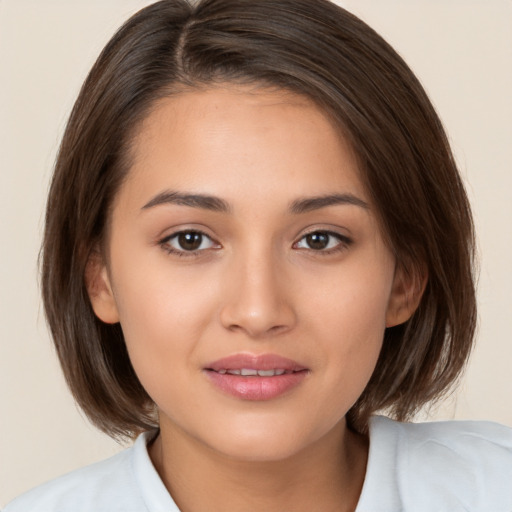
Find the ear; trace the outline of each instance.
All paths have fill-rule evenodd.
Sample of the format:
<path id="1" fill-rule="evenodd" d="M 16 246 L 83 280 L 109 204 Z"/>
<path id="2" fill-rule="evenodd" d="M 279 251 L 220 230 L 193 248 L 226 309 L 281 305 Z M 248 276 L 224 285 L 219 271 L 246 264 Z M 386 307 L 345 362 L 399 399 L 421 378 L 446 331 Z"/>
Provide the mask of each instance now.
<path id="1" fill-rule="evenodd" d="M 99 249 L 95 249 L 90 255 L 87 262 L 85 274 L 85 281 L 86 287 L 92 307 L 97 317 L 105 323 L 112 324 L 119 322 L 119 316 L 117 306 L 112 289 L 105 261 Z"/>
<path id="2" fill-rule="evenodd" d="M 428 273 L 426 268 L 416 268 L 409 271 L 401 265 L 396 268 L 390 297 L 386 314 L 386 327 L 393 327 L 401 324 L 410 319 L 418 307 L 424 292 L 428 278 Z"/>

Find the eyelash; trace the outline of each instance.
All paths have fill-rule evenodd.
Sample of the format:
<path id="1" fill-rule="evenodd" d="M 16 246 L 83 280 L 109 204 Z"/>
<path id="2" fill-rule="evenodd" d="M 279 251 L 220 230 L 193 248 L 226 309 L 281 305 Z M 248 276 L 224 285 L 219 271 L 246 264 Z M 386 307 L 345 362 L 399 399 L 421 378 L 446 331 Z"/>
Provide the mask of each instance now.
<path id="1" fill-rule="evenodd" d="M 209 235 L 200 230 L 194 229 L 184 230 L 176 232 L 166 237 L 159 242 L 159 244 L 167 253 L 175 255 L 181 257 L 195 257 L 200 256 L 201 252 L 205 251 L 207 249 L 197 249 L 191 250 L 181 249 L 177 249 L 171 246 L 170 243 L 173 239 L 176 239 L 182 235 L 200 235 L 202 239 L 201 240 L 201 246 L 206 238 L 207 239 L 210 240 L 213 245 L 220 245 L 212 239 Z"/>
<path id="2" fill-rule="evenodd" d="M 309 236 L 316 235 L 323 235 L 327 236 L 331 238 L 337 239 L 338 243 L 333 247 L 326 249 L 320 249 L 304 248 L 304 249 L 320 255 L 322 256 L 326 256 L 340 252 L 347 249 L 353 242 L 352 239 L 339 233 L 333 231 L 317 229 L 309 232 L 303 235 L 298 241 L 293 244 L 293 247 L 296 247 L 301 241 L 305 239 Z M 328 243 L 330 243 L 330 239 Z"/>
<path id="3" fill-rule="evenodd" d="M 327 256 L 345 250 L 352 244 L 353 240 L 336 232 L 325 230 L 315 230 L 303 235 L 298 241 L 293 244 L 293 248 L 301 250 L 307 250 L 323 256 Z M 192 230 L 184 230 L 176 232 L 162 239 L 158 243 L 168 254 L 172 254 L 181 257 L 198 257 L 204 251 L 215 247 L 211 247 L 200 249 L 199 248 L 190 250 L 182 249 L 177 249 L 169 245 L 171 241 L 178 238 L 183 235 L 198 235 L 202 238 L 199 247 L 203 244 L 204 239 L 208 239 L 214 245 L 221 246 L 208 235 L 202 231 L 190 229 Z M 323 235 L 328 237 L 337 239 L 338 243 L 333 247 L 326 249 L 314 249 L 310 247 L 302 248 L 297 245 L 311 235 Z M 328 246 L 330 241 L 329 239 Z"/>

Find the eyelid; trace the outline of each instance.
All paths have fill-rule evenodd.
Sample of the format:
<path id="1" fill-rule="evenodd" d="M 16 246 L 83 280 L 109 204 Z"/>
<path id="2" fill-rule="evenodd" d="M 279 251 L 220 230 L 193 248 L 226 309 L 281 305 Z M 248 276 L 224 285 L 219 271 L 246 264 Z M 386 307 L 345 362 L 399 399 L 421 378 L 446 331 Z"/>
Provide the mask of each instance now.
<path id="1" fill-rule="evenodd" d="M 220 244 L 210 235 L 203 230 L 198 228 L 194 228 L 180 228 L 161 238 L 157 242 L 159 246 L 169 254 L 173 254 L 178 256 L 191 257 L 199 256 L 202 253 L 211 249 L 216 249 L 220 248 Z M 201 236 L 210 240 L 212 246 L 207 248 L 190 250 L 180 249 L 172 246 L 169 242 L 182 234 L 185 234 L 190 233 L 200 234 Z"/>
<path id="2" fill-rule="evenodd" d="M 293 245 L 297 249 L 325 255 L 337 252 L 345 249 L 353 243 L 353 239 L 350 237 L 332 229 L 323 229 L 320 227 L 316 227 L 318 228 L 310 229 L 301 235 Z M 318 249 L 297 247 L 298 244 L 308 236 L 316 233 L 319 233 L 328 235 L 335 238 L 339 240 L 339 243 L 334 247 L 322 249 Z"/>

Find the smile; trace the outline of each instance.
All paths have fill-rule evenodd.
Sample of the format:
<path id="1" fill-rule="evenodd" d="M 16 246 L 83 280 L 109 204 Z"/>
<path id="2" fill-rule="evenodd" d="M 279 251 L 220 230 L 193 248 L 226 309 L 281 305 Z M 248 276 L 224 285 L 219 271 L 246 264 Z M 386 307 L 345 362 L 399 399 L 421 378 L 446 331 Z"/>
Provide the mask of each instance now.
<path id="1" fill-rule="evenodd" d="M 226 374 L 244 376 L 251 376 L 268 377 L 279 376 L 285 374 L 290 374 L 294 372 L 292 370 L 278 369 L 263 370 L 249 369 L 244 368 L 242 369 L 222 369 L 218 370 L 218 374 Z"/>
<path id="2" fill-rule="evenodd" d="M 242 353 L 229 356 L 210 363 L 204 368 L 204 372 L 215 389 L 230 396 L 247 401 L 268 401 L 289 394 L 301 384 L 310 372 L 308 368 L 294 361 L 275 354 L 267 354 L 257 355 Z"/>

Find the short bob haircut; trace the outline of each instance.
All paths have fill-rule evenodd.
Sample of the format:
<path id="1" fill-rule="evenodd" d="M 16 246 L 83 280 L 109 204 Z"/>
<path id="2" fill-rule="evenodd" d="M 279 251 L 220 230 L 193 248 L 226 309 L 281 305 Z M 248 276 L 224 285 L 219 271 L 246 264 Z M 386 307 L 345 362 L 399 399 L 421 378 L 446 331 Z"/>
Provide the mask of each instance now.
<path id="1" fill-rule="evenodd" d="M 92 251 L 105 241 L 112 201 L 130 168 L 130 145 L 136 130 L 158 100 L 184 90 L 213 87 L 228 83 L 286 90 L 309 97 L 338 127 L 357 155 L 361 177 L 374 204 L 385 239 L 401 267 L 419 283 L 429 276 L 418 310 L 405 324 L 386 329 L 380 356 L 369 383 L 346 417 L 350 427 L 365 433 L 370 415 L 381 409 L 397 420 L 409 420 L 418 409 L 445 394 L 457 381 L 467 361 L 473 342 L 476 318 L 474 275 L 474 229 L 468 200 L 441 123 L 418 80 L 397 53 L 372 29 L 349 12 L 326 0 L 162 0 L 141 10 L 124 24 L 105 47 L 83 85 L 72 112 L 60 147 L 48 200 L 42 256 L 42 290 L 47 318 L 67 382 L 79 405 L 94 424 L 113 437 L 132 436 L 158 425 L 156 407 L 134 373 L 125 347 L 121 326 L 102 323 L 93 312 L 83 277 Z"/>

